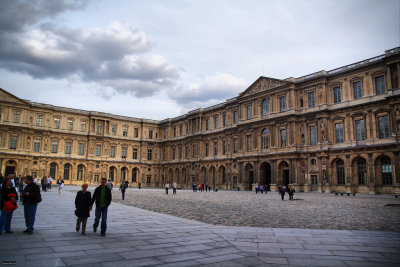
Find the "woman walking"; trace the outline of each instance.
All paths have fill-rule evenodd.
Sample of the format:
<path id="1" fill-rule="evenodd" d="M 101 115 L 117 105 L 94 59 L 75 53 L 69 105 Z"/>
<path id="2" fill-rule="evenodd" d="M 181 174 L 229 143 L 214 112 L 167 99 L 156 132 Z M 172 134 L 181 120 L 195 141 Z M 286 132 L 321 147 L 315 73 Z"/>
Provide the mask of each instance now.
<path id="1" fill-rule="evenodd" d="M 8 176 L 3 182 L 2 186 L 0 190 L 1 200 L 1 209 L 0 230 L 0 234 L 2 234 L 3 230 L 4 229 L 6 233 L 13 233 L 11 230 L 11 221 L 13 213 L 13 211 L 18 208 L 17 207 L 18 194 L 16 190 L 12 185 L 12 181 Z"/>
<path id="2" fill-rule="evenodd" d="M 78 218 L 77 217 L 76 227 L 76 231 L 79 232 L 81 224 L 82 224 L 82 235 L 85 235 L 86 226 L 87 220 L 90 215 L 90 213 L 91 207 L 90 209 L 91 201 L 91 193 L 87 191 L 88 185 L 86 183 L 82 185 L 82 190 L 77 192 L 77 194 L 75 200 L 75 205 L 76 209 L 75 214 Z"/>

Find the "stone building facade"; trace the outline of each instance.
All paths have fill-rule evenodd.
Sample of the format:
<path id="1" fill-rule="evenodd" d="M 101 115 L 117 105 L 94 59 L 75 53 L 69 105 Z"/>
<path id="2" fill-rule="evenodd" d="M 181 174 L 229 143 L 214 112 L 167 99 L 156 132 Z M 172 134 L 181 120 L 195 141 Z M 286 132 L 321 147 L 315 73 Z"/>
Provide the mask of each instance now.
<path id="1" fill-rule="evenodd" d="M 36 103 L 20 99 L 4 90 L 0 89 L 0 165 L 2 174 L 14 173 L 28 175 L 62 177 L 66 183 L 77 184 L 84 183 L 97 184 L 103 176 L 117 183 L 126 178 L 134 187 L 138 185 L 156 187 L 175 180 L 181 188 L 191 188 L 193 183 L 215 184 L 218 189 L 253 189 L 255 183 L 269 184 L 272 190 L 276 190 L 278 184 L 292 185 L 299 191 L 378 193 L 400 193 L 400 47 L 387 51 L 382 55 L 329 71 L 322 71 L 301 77 L 282 80 L 265 77 L 260 77 L 241 94 L 215 106 L 195 110 L 175 118 L 158 121 L 133 118 L 98 112 L 79 110 Z"/>

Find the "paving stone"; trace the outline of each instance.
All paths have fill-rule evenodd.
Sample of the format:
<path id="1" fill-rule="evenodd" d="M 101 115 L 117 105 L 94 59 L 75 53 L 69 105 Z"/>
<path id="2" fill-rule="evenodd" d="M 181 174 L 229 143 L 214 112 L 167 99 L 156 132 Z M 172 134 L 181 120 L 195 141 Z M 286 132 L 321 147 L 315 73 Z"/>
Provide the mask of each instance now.
<path id="1" fill-rule="evenodd" d="M 345 266 L 345 263 L 342 261 L 334 260 L 330 260 L 310 259 L 303 259 L 293 258 L 289 258 L 288 261 L 290 265 L 305 266 Z"/>
<path id="2" fill-rule="evenodd" d="M 228 247 L 224 248 L 221 248 L 209 250 L 202 251 L 201 253 L 208 256 L 216 256 L 229 254 L 233 254 L 241 252 L 240 250 L 235 247 Z"/>
<path id="3" fill-rule="evenodd" d="M 165 249 L 152 249 L 154 250 L 149 250 L 131 251 L 119 253 L 120 255 L 126 259 L 131 259 L 144 258 L 160 256 L 166 255 L 173 254 L 172 252 Z"/>
<path id="4" fill-rule="evenodd" d="M 196 259 L 196 261 L 201 262 L 199 263 L 206 264 L 213 263 L 227 261 L 236 260 L 242 258 L 246 257 L 245 256 L 238 254 L 227 254 L 229 255 L 211 256 L 206 256 L 203 258 Z"/>
<path id="5" fill-rule="evenodd" d="M 154 258 L 141 258 L 139 259 L 132 259 L 128 260 L 116 261 L 101 263 L 100 265 L 104 267 L 115 267 L 117 266 L 132 267 L 148 266 L 155 265 L 161 265 L 164 263 Z"/>
<path id="6" fill-rule="evenodd" d="M 287 259 L 282 257 L 283 258 L 267 257 L 259 257 L 261 256 L 257 257 L 264 262 L 270 264 L 278 264 L 287 265 L 288 263 Z"/>
<path id="7" fill-rule="evenodd" d="M 88 264 L 86 263 L 97 263 L 110 262 L 117 261 L 123 259 L 122 256 L 115 253 L 108 253 L 110 254 L 93 255 L 80 256 L 68 257 L 64 257 L 63 260 L 67 265 Z"/>
<path id="8" fill-rule="evenodd" d="M 53 250 L 56 252 L 60 252 L 75 251 L 88 250 L 97 249 L 101 249 L 106 248 L 100 244 L 88 244 L 86 245 L 75 245 L 67 246 L 53 247 Z"/>
<path id="9" fill-rule="evenodd" d="M 312 254 L 321 255 L 332 255 L 332 253 L 328 250 L 320 250 L 312 249 L 314 250 L 302 249 L 295 249 L 287 248 L 289 249 L 284 248 L 283 247 L 282 252 L 286 253 L 299 254 L 305 254 L 314 255 Z"/>

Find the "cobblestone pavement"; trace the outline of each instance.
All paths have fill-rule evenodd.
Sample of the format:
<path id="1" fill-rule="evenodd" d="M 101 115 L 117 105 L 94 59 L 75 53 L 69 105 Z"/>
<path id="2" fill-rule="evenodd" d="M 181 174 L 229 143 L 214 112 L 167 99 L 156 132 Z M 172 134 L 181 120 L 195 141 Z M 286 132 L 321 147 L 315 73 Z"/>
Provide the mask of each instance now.
<path id="1" fill-rule="evenodd" d="M 14 212 L 12 223 L 13 234 L 3 233 L 0 237 L 0 263 L 5 266 L 10 263 L 16 266 L 42 267 L 47 266 L 80 266 L 84 267 L 99 266 L 107 267 L 128 266 L 275 266 L 281 265 L 300 266 L 400 266 L 400 232 L 344 230 L 328 230 L 258 227 L 230 226 L 218 226 L 150 211 L 113 202 L 108 211 L 107 235 L 103 238 L 98 232 L 93 234 L 91 226 L 94 220 L 94 211 L 88 220 L 87 233 L 84 237 L 75 231 L 74 200 L 78 187 L 66 187 L 60 195 L 55 188 L 42 194 L 43 201 L 39 205 L 36 218 L 34 235 L 28 235 L 21 232 L 25 229 L 22 206 Z M 130 189 L 127 193 L 133 201 L 135 195 L 144 202 L 146 196 L 154 196 L 150 200 L 160 206 L 167 205 L 172 209 L 177 206 L 168 202 L 181 203 L 176 200 L 180 198 L 182 203 L 187 198 L 209 200 L 206 204 L 216 203 L 219 198 L 226 198 L 226 202 L 233 204 L 244 202 L 249 210 L 253 207 L 251 199 L 257 199 L 261 196 L 253 196 L 248 192 L 231 194 L 235 192 L 200 193 L 190 196 L 190 192 L 178 191 L 178 196 L 163 196 L 161 190 L 144 190 Z M 286 202 L 282 203 L 277 200 L 276 205 L 294 205 L 303 201 Z M 392 202 L 390 198 L 372 197 L 376 199 Z M 114 199 L 118 199 L 118 192 L 114 189 Z M 308 199 L 298 193 L 298 198 Z M 313 199 L 318 199 L 312 194 L 307 194 Z"/>
<path id="2" fill-rule="evenodd" d="M 365 230 L 394 231 L 400 231 L 400 200 L 388 195 L 375 195 L 337 196 L 333 194 L 311 193 L 295 193 L 293 202 L 288 200 L 289 196 L 285 194 L 285 201 L 281 200 L 278 192 L 269 192 L 267 195 L 253 192 L 245 191 L 194 192 L 189 190 L 178 190 L 176 196 L 172 195 L 172 189 L 167 196 L 162 189 L 130 189 L 126 193 L 125 201 L 121 201 L 121 194 L 119 190 L 113 189 L 115 201 L 148 210 L 217 225 L 291 228 Z M 399 206 L 384 206 L 387 204 L 396 204 Z"/>

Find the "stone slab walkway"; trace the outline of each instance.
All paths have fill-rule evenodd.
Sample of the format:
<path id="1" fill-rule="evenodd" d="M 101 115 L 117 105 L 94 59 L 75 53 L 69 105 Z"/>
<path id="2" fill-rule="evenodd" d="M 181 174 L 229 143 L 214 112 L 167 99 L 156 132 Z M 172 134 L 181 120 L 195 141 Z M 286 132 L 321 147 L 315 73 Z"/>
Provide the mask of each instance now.
<path id="1" fill-rule="evenodd" d="M 15 262 L 15 266 L 148 266 L 156 265 L 169 266 L 266 266 L 270 265 L 315 266 L 400 266 L 400 232 L 390 232 L 347 230 L 330 230 L 225 226 L 217 226 L 149 211 L 113 202 L 109 208 L 109 214 L 107 234 L 104 238 L 98 233 L 92 233 L 93 212 L 88 220 L 87 235 L 83 236 L 75 231 L 74 199 L 76 193 L 64 191 L 59 195 L 54 187 L 51 191 L 42 193 L 43 202 L 39 204 L 34 234 L 30 236 L 22 233 L 24 229 L 23 207 L 19 207 L 14 214 L 12 224 L 13 234 L 1 234 L 0 239 L 0 265 Z"/>

